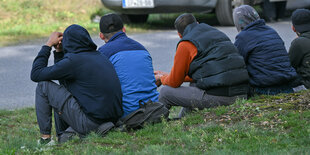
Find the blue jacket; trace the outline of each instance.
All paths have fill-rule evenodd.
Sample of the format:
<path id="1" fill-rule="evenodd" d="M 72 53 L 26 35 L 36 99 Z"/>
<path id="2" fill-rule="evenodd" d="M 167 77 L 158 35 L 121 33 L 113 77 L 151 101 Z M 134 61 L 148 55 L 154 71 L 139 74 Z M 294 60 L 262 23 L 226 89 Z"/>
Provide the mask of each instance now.
<path id="1" fill-rule="evenodd" d="M 106 56 L 107 56 L 114 66 L 121 83 L 121 86 L 123 94 L 123 104 L 124 116 L 138 109 L 139 107 L 139 100 L 147 101 L 150 100 L 154 101 L 158 101 L 158 96 L 157 87 L 155 84 L 155 80 L 151 57 L 147 50 L 139 43 L 127 37 L 124 32 L 117 32 L 106 44 L 99 48 L 99 51 Z"/>
<path id="2" fill-rule="evenodd" d="M 285 48 L 284 43 L 280 37 L 275 30 L 270 27 L 266 25 L 264 20 L 260 19 L 250 24 L 237 35 L 236 38 L 235 45 L 238 49 L 240 53 L 244 58 L 250 78 L 250 85 L 253 87 L 267 87 L 277 85 L 283 85 L 287 84 L 291 81 L 296 80 L 297 76 L 295 69 L 291 66 L 288 54 Z"/>
<path id="3" fill-rule="evenodd" d="M 34 82 L 53 80 L 59 80 L 76 99 L 80 105 L 83 112 L 92 120 L 98 123 L 109 121 L 115 122 L 123 115 L 122 106 L 122 95 L 120 83 L 114 68 L 108 59 L 97 51 L 96 50 L 97 46 L 94 44 L 86 30 L 80 26 L 76 25 L 72 25 L 65 30 L 63 37 L 63 52 L 58 53 L 54 52 L 55 64 L 51 66 L 47 67 L 50 54 L 51 48 L 47 46 L 43 46 L 34 61 L 31 73 L 31 78 Z"/>

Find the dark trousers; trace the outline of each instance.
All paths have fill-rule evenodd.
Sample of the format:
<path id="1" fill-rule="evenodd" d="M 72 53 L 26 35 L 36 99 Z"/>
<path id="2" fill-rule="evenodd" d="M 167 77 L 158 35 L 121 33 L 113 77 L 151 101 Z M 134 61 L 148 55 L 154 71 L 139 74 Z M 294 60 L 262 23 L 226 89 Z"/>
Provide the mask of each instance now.
<path id="1" fill-rule="evenodd" d="M 84 135 L 98 128 L 99 124 L 97 124 L 92 121 L 84 114 L 75 98 L 70 94 L 64 86 L 55 83 L 50 81 L 44 81 L 38 83 L 36 90 L 35 104 L 37 119 L 41 134 L 51 134 L 52 122 L 52 109 L 54 109 L 54 115 L 56 132 L 59 137 L 69 126 L 73 129 L 79 134 Z"/>
<path id="2" fill-rule="evenodd" d="M 286 6 L 287 1 L 286 3 L 286 1 L 280 2 L 272 2 L 272 3 L 268 0 L 264 0 L 263 5 L 264 14 L 266 19 L 269 20 L 276 20 L 284 17 L 285 16 Z"/>
<path id="3" fill-rule="evenodd" d="M 169 86 L 165 86 L 161 88 L 159 97 L 159 101 L 165 105 L 169 110 L 171 106 L 181 106 L 185 108 L 191 109 L 196 108 L 200 109 L 216 107 L 225 105 L 225 106 L 233 104 L 238 98 L 241 99 L 245 98 L 245 100 L 247 96 L 246 94 L 229 97 L 223 96 L 216 96 L 207 94 L 204 90 L 197 88 L 199 87 L 191 86 L 187 87 L 181 86 L 177 88 L 173 88 Z"/>

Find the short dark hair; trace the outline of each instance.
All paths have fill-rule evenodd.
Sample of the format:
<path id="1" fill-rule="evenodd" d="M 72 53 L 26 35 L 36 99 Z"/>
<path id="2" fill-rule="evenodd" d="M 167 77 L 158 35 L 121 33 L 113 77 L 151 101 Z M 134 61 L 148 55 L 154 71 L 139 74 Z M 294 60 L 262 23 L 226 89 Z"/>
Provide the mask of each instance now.
<path id="1" fill-rule="evenodd" d="M 174 25 L 178 32 L 183 35 L 184 31 L 187 26 L 187 25 L 197 22 L 196 18 L 191 14 L 189 13 L 185 13 L 183 14 L 178 17 L 177 18 L 175 21 Z"/>

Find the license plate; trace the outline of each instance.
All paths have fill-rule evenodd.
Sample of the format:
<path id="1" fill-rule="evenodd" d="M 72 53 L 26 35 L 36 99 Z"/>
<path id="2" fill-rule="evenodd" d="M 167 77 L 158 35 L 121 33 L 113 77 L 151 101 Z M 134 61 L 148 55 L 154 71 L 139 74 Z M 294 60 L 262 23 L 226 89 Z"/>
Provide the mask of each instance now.
<path id="1" fill-rule="evenodd" d="M 122 7 L 125 8 L 154 8 L 154 0 L 122 0 Z"/>

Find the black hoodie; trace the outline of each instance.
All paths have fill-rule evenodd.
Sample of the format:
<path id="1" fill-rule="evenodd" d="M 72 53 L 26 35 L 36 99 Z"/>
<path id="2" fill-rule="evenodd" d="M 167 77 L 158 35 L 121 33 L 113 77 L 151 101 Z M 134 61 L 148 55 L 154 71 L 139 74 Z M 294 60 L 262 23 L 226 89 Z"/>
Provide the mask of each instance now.
<path id="1" fill-rule="evenodd" d="M 75 97 L 84 113 L 92 120 L 98 123 L 109 121 L 115 122 L 122 116 L 123 112 L 121 102 L 122 104 L 122 94 L 119 80 L 113 66 L 107 58 L 96 51 L 97 46 L 93 42 L 87 30 L 78 25 L 70 25 L 65 31 L 63 35 L 63 52 L 54 52 L 55 64 L 52 66 L 47 67 L 50 54 L 51 48 L 47 46 L 43 46 L 34 61 L 31 73 L 31 78 L 34 82 L 54 80 L 59 80 L 74 97 Z"/>

